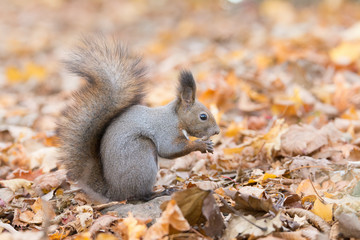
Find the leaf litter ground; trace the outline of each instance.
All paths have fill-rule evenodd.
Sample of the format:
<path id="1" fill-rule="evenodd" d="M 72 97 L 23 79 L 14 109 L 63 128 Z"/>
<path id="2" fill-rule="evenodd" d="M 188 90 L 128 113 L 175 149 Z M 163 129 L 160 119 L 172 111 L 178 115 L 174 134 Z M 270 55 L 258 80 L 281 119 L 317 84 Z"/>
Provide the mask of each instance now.
<path id="1" fill-rule="evenodd" d="M 0 1 L 1 60 L 0 73 L 0 239 L 40 239 L 46 236 L 50 239 L 169 239 L 325 239 L 360 238 L 360 184 L 359 180 L 360 156 L 360 5 L 355 1 L 285 1 L 279 0 L 257 1 L 107 1 Z M 214 155 L 195 153 L 175 160 L 159 159 L 160 169 L 155 190 L 177 189 L 170 197 L 161 197 L 145 203 L 133 202 L 97 203 L 66 179 L 66 173 L 57 162 L 55 122 L 70 99 L 70 92 L 83 84 L 82 80 L 66 73 L 61 64 L 69 49 L 76 44 L 82 34 L 100 32 L 121 39 L 142 54 L 149 69 L 149 78 L 152 84 L 146 104 L 150 106 L 157 106 L 168 103 L 173 97 L 178 71 L 183 68 L 191 68 L 198 82 L 198 97 L 214 114 L 223 132 L 212 139 L 216 144 Z"/>

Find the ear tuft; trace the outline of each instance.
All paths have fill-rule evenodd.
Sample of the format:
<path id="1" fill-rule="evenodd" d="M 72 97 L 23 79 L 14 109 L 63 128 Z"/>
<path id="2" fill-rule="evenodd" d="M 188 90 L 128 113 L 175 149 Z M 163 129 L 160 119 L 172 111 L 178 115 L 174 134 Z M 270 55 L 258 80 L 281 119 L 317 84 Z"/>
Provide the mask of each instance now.
<path id="1" fill-rule="evenodd" d="M 181 92 L 181 88 L 188 87 L 186 88 L 190 88 L 195 91 L 193 92 L 196 93 L 196 85 L 195 81 L 191 72 L 187 70 L 182 70 L 180 73 L 179 79 L 180 81 L 180 89 L 179 89 Z"/>
<path id="2" fill-rule="evenodd" d="M 186 70 L 182 70 L 180 73 L 179 78 L 178 97 L 179 102 L 186 105 L 188 107 L 192 105 L 195 101 L 196 93 L 196 85 L 195 81 L 191 72 Z"/>

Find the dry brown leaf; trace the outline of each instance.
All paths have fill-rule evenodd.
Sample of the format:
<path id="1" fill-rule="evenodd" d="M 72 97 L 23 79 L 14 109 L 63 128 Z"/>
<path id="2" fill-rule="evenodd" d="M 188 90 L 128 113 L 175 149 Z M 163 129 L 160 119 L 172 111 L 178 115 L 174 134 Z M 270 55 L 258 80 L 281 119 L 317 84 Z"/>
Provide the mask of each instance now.
<path id="1" fill-rule="evenodd" d="M 210 194 L 211 194 L 211 191 L 205 191 L 195 187 L 178 192 L 175 192 L 172 196 L 172 197 L 176 202 L 176 203 L 180 208 L 183 215 L 189 223 L 192 226 L 197 225 L 196 224 L 204 222 L 204 219 L 202 215 L 202 208 L 204 199 Z M 164 211 L 165 207 L 163 204 L 161 207 Z"/>
<path id="2" fill-rule="evenodd" d="M 66 182 L 66 170 L 62 169 L 55 172 L 44 174 L 38 177 L 34 180 L 34 186 L 35 190 L 39 193 L 46 193 L 58 187 Z"/>
<path id="3" fill-rule="evenodd" d="M 247 216 L 232 216 L 229 222 L 229 226 L 225 229 L 224 238 L 227 239 L 232 239 L 238 236 L 243 236 L 241 237 L 250 236 L 254 236 L 256 237 L 265 236 L 277 230 L 282 226 L 282 222 L 280 219 L 280 214 L 278 214 L 273 218 L 269 217 L 267 218 L 257 219 L 251 215 Z M 243 219 L 246 218 L 247 220 Z"/>
<path id="4" fill-rule="evenodd" d="M 298 156 L 293 158 L 284 164 L 289 169 L 291 178 L 306 179 L 310 177 L 308 176 L 316 176 L 317 173 L 332 171 L 332 167 L 329 167 L 330 163 L 331 162 L 326 159 L 315 159 L 311 157 L 305 156 Z"/>
<path id="5" fill-rule="evenodd" d="M 194 184 L 201 189 L 206 191 L 209 190 L 214 190 L 222 186 L 222 184 L 217 182 L 211 181 L 201 181 L 197 182 L 193 182 L 193 184 Z"/>
<path id="6" fill-rule="evenodd" d="M 307 155 L 312 153 L 328 143 L 327 136 L 323 134 L 310 125 L 293 125 L 289 127 L 288 131 L 284 133 L 281 137 L 281 149 L 287 154 L 292 156 L 301 155 Z"/>
<path id="7" fill-rule="evenodd" d="M 22 188 L 26 189 L 30 189 L 30 188 L 33 183 L 34 182 L 23 179 L 13 179 L 9 180 L 1 180 L 0 183 L 5 187 L 15 192 L 20 189 Z"/>
<path id="8" fill-rule="evenodd" d="M 156 222 L 156 223 L 149 228 L 144 236 L 144 240 L 159 239 L 169 234 L 170 232 L 170 226 L 177 230 L 182 231 L 186 231 L 190 229 L 190 226 L 188 222 L 184 217 L 180 209 L 177 205 L 175 200 L 170 200 L 167 205 L 161 216 Z"/>
<path id="9" fill-rule="evenodd" d="M 204 200 L 202 208 L 202 213 L 203 215 L 206 219 L 205 225 L 200 228 L 204 230 L 204 231 L 206 235 L 212 238 L 217 239 L 221 237 L 226 226 L 225 226 L 222 214 L 221 215 L 220 210 L 212 194 L 209 194 Z"/>
<path id="10" fill-rule="evenodd" d="M 41 224 L 43 221 L 43 216 L 40 214 L 33 214 L 35 213 L 29 210 L 27 210 L 25 211 L 20 213 L 19 220 L 25 223 L 32 224 Z"/>
<path id="11" fill-rule="evenodd" d="M 11 190 L 7 188 L 0 188 L 0 202 L 7 204 L 8 203 L 12 200 L 15 195 L 14 191 Z"/>
<path id="12" fill-rule="evenodd" d="M 119 219 L 119 218 L 109 215 L 102 215 L 97 219 L 95 220 L 89 229 L 89 232 L 92 236 L 97 232 L 102 229 L 109 227 L 110 224 Z"/>
<path id="13" fill-rule="evenodd" d="M 235 203 L 234 209 L 241 209 L 251 211 L 259 212 L 265 211 L 263 212 L 268 212 L 270 211 L 274 213 L 277 213 L 277 209 L 270 198 L 266 199 L 262 197 L 260 198 L 256 197 L 252 195 L 246 195 L 249 194 L 258 194 L 258 190 L 253 193 L 249 192 L 246 194 L 242 194 L 239 192 L 237 192 L 229 194 L 230 193 L 229 191 L 225 191 L 232 199 Z"/>

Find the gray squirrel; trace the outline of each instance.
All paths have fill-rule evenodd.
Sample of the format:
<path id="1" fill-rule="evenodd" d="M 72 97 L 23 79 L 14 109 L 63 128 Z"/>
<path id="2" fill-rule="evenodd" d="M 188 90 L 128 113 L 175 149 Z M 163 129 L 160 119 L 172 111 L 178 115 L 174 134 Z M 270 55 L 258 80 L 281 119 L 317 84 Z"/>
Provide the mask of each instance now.
<path id="1" fill-rule="evenodd" d="M 144 94 L 146 81 L 145 70 L 140 57 L 133 55 L 119 42 L 115 40 L 110 41 L 102 39 L 83 40 L 81 45 L 76 48 L 66 65 L 70 71 L 87 80 L 87 84 L 73 94 L 73 103 L 68 106 L 63 113 L 57 128 L 60 142 L 61 161 L 67 170 L 68 179 L 78 182 L 86 192 L 107 201 L 114 200 L 118 201 L 145 197 L 151 195 L 156 179 L 158 168 L 157 162 L 158 156 L 170 159 L 182 156 L 194 151 L 207 152 L 213 153 L 213 144 L 209 137 L 218 134 L 220 130 L 213 116 L 207 108 L 196 99 L 196 84 L 190 71 L 181 71 L 176 99 L 165 106 L 150 108 L 141 104 Z M 200 138 L 194 141 L 189 140 L 188 135 Z"/>

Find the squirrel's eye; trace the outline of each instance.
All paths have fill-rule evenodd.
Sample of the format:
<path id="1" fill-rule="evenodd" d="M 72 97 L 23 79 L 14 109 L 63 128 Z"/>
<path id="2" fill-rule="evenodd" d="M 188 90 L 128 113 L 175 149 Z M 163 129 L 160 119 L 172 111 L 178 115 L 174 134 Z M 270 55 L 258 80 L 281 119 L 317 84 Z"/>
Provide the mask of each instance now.
<path id="1" fill-rule="evenodd" d="M 208 120 L 207 119 L 208 117 L 206 113 L 201 113 L 199 116 L 202 121 Z"/>

